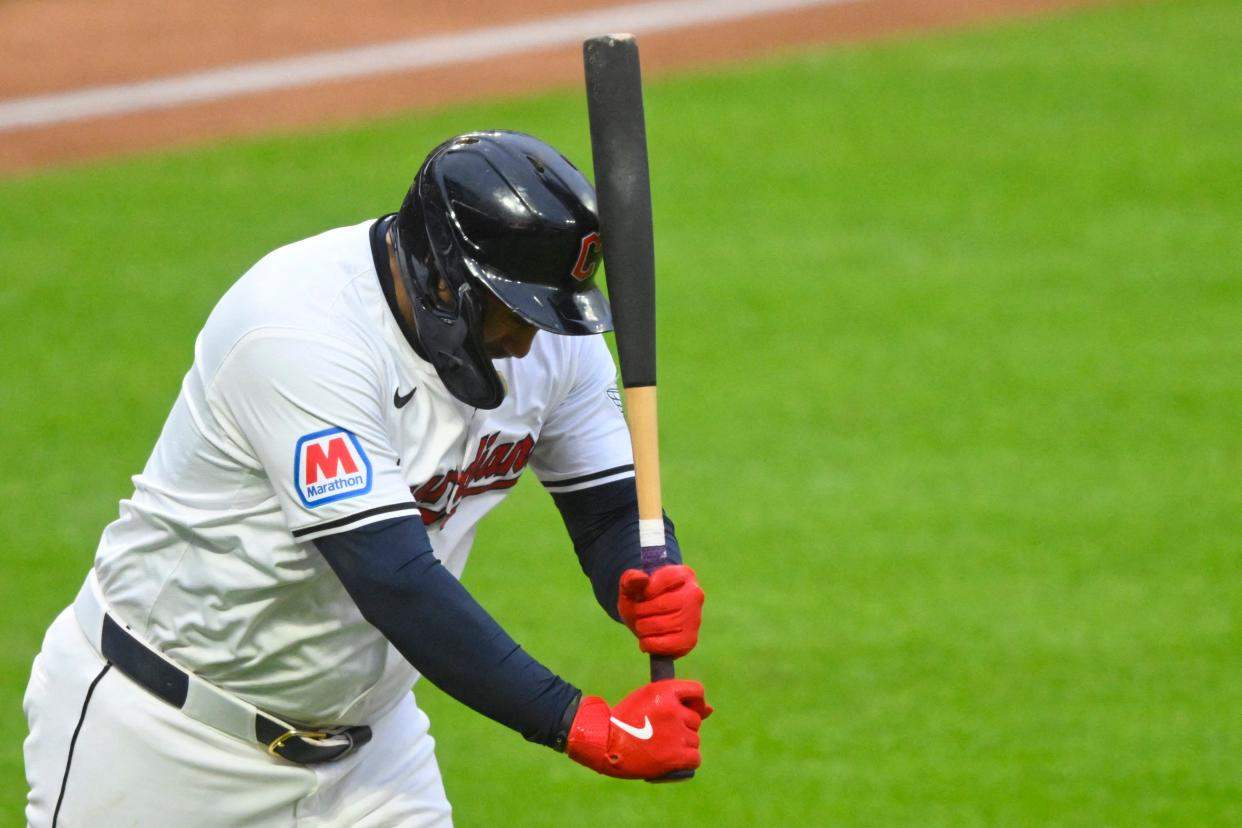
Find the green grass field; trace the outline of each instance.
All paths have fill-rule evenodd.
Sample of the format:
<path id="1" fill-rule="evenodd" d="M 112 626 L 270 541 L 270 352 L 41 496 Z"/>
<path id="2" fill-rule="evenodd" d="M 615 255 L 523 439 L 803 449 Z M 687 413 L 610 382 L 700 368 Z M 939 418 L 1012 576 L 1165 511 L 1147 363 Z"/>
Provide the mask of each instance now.
<path id="1" fill-rule="evenodd" d="M 420 686 L 460 825 L 879 826 L 1242 825 L 1242 62 L 1242 5 L 1230 0 L 1128 4 L 917 40 L 801 53 L 744 68 L 650 81 L 647 96 L 661 288 L 661 373 L 666 502 L 709 596 L 702 642 L 681 672 L 705 680 L 718 714 L 704 726 L 705 767 L 690 785 L 652 786 L 601 779 Z M 21 693 L 44 627 L 77 590 L 103 527 L 143 463 L 192 356 L 192 337 L 221 291 L 256 258 L 277 244 L 393 209 L 423 153 L 446 135 L 497 125 L 539 133 L 589 168 L 585 106 L 578 90 L 523 100 L 442 111 L 349 129 L 127 160 L 0 181 L 0 312 L 4 316 L 0 432 L 10 471 L 0 478 L 3 630 L 0 653 L 0 811 L 5 825 L 22 825 Z M 483 529 L 465 582 L 523 644 L 575 683 L 614 700 L 643 679 L 645 660 L 593 604 L 548 498 L 528 480 Z"/>

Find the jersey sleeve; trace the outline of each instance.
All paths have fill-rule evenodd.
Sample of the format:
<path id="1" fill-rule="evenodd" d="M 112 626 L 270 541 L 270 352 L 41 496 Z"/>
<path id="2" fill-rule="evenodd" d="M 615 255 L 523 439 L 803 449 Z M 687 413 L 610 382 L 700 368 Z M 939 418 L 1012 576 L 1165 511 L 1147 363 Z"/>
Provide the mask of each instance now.
<path id="1" fill-rule="evenodd" d="M 573 337 L 569 349 L 567 391 L 549 411 L 531 456 L 530 466 L 550 493 L 566 493 L 633 476 L 632 451 L 616 381 L 616 368 L 602 336 Z"/>
<path id="2" fill-rule="evenodd" d="M 400 473 L 397 454 L 384 423 L 382 370 L 376 359 L 351 343 L 281 331 L 252 333 L 239 342 L 221 366 L 212 385 L 212 398 L 243 452 L 253 457 L 259 472 L 268 478 L 294 538 L 303 542 L 389 518 L 419 514 Z"/>

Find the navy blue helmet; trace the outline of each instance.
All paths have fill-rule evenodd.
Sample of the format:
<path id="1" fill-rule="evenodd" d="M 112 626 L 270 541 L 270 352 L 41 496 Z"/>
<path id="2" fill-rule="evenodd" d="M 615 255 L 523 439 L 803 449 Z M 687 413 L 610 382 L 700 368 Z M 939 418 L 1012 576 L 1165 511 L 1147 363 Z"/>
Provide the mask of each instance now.
<path id="1" fill-rule="evenodd" d="M 612 330 L 611 314 L 606 299 L 594 281 L 601 250 L 595 190 L 580 171 L 553 147 L 529 135 L 507 130 L 458 135 L 433 150 L 420 168 L 397 215 L 395 239 L 400 276 L 413 304 L 417 340 L 445 385 L 456 397 L 478 408 L 496 408 L 506 391 L 484 350 L 482 338 L 483 296 L 489 293 L 531 326 L 558 334 L 587 335 Z"/>

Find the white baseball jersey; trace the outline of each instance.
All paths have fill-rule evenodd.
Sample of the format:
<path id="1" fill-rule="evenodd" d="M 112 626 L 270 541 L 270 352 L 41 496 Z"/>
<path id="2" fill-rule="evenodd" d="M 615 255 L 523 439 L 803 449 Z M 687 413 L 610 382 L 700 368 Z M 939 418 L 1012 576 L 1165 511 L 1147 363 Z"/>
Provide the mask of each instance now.
<path id="1" fill-rule="evenodd" d="M 149 461 L 116 520 L 103 533 L 95 563 L 103 594 L 114 613 L 141 637 L 176 662 L 276 715 L 308 724 L 352 724 L 372 722 L 408 693 L 417 673 L 359 611 L 310 540 L 399 516 L 422 516 L 438 559 L 460 577 L 480 518 L 503 499 L 527 465 L 554 492 L 632 476 L 630 445 L 617 400 L 614 365 L 601 336 L 569 337 L 539 332 L 528 357 L 495 361 L 509 389 L 505 401 L 494 411 L 477 410 L 455 399 L 403 337 L 385 300 L 372 257 L 368 221 L 279 248 L 256 264 L 219 301 L 196 342 L 194 362 Z"/>

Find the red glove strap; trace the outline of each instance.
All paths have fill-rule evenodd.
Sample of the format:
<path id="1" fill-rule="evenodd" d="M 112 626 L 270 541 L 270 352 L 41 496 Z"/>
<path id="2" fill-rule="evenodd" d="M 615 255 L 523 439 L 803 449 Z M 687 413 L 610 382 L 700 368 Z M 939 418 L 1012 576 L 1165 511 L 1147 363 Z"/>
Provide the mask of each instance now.
<path id="1" fill-rule="evenodd" d="M 568 736 L 566 752 L 574 760 L 602 774 L 606 774 L 609 764 L 606 755 L 610 722 L 610 710 L 606 702 L 600 697 L 591 696 L 582 698 Z"/>

